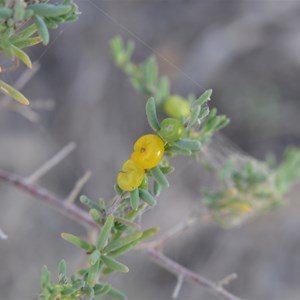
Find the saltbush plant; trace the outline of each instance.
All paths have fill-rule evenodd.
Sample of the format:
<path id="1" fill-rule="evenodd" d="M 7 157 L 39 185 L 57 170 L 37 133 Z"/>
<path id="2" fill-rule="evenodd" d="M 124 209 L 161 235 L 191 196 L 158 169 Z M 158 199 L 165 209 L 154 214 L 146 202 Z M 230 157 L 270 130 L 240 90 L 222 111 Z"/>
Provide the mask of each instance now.
<path id="1" fill-rule="evenodd" d="M 121 37 L 116 37 L 111 42 L 112 57 L 116 65 L 124 72 L 134 88 L 146 98 L 145 115 L 149 124 L 149 130 L 134 143 L 132 153 L 128 153 L 128 158 L 123 164 L 113 183 L 115 194 L 110 201 L 95 201 L 84 195 L 80 197 L 80 202 L 87 208 L 89 215 L 73 204 L 59 204 L 54 196 L 47 196 L 46 192 L 23 181 L 18 177 L 0 173 L 0 179 L 12 182 L 21 188 L 60 207 L 97 231 L 97 237 L 92 240 L 86 240 L 70 233 L 61 233 L 62 238 L 82 250 L 87 259 L 87 266 L 68 276 L 65 259 L 61 261 L 58 268 L 58 281 L 53 280 L 47 266 L 42 267 L 40 299 L 46 300 L 89 299 L 101 299 L 105 296 L 121 300 L 127 299 L 123 293 L 110 285 L 105 279 L 108 274 L 119 272 L 128 273 L 130 268 L 119 261 L 119 257 L 138 247 L 147 249 L 157 263 L 184 279 L 193 281 L 212 290 L 223 299 L 239 299 L 221 287 L 196 275 L 157 252 L 151 252 L 155 247 L 146 241 L 160 230 L 155 226 L 144 230 L 138 221 L 144 212 L 155 206 L 163 188 L 169 188 L 168 174 L 174 171 L 170 158 L 186 156 L 206 164 L 209 170 L 215 174 L 220 183 L 218 191 L 206 191 L 202 196 L 212 221 L 226 228 L 240 224 L 254 214 L 268 211 L 282 204 L 284 196 L 291 186 L 300 177 L 300 151 L 294 148 L 288 148 L 281 164 L 276 164 L 273 159 L 258 161 L 247 156 L 233 155 L 226 160 L 221 168 L 216 168 L 204 159 L 203 151 L 209 144 L 215 133 L 227 125 L 230 121 L 226 116 L 218 114 L 216 108 L 210 109 L 208 104 L 212 95 L 212 90 L 208 89 L 198 97 L 191 95 L 186 97 L 172 93 L 168 78 L 159 76 L 157 64 L 153 56 L 138 64 L 131 61 L 134 50 L 133 42 L 124 43 Z M 0 50 L 10 58 L 22 62 L 31 67 L 31 60 L 22 49 L 42 42 L 45 46 L 50 42 L 48 28 L 54 28 L 63 23 L 76 20 L 78 15 L 77 6 L 70 0 L 66 0 L 58 4 L 51 4 L 46 1 L 0 0 Z M 5 82 L 0 81 L 0 91 L 25 105 L 30 104 L 26 97 Z M 159 120 L 157 110 L 164 116 Z"/>

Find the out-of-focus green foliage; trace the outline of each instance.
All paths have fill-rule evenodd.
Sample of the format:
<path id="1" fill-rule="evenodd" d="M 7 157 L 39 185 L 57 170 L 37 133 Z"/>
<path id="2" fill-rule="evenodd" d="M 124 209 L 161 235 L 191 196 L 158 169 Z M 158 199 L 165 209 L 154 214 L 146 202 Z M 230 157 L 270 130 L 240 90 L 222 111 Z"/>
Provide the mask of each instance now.
<path id="1" fill-rule="evenodd" d="M 33 66 L 28 54 L 22 49 L 33 46 L 41 42 L 46 46 L 50 41 L 48 28 L 56 28 L 63 23 L 76 21 L 79 13 L 77 6 L 72 0 L 65 0 L 61 3 L 50 4 L 45 0 L 0 0 L 0 51 L 6 54 L 8 58 L 14 61 L 22 61 L 29 69 Z M 17 91 L 12 87 L 0 80 L 0 91 L 24 105 L 29 105 L 28 99 Z M 0 71 L 5 72 L 6 68 L 1 68 Z"/>
<path id="2" fill-rule="evenodd" d="M 285 194 L 289 191 L 290 187 L 300 179 L 300 153 L 299 149 L 289 147 L 285 152 L 282 162 L 277 165 L 273 162 L 270 164 L 255 160 L 249 157 L 242 157 L 237 155 L 231 159 L 221 168 L 216 171 L 220 180 L 223 184 L 219 191 L 212 193 L 205 192 L 204 197 L 204 201 L 214 219 L 223 227 L 231 227 L 240 223 L 257 213 L 268 211 L 283 204 Z"/>

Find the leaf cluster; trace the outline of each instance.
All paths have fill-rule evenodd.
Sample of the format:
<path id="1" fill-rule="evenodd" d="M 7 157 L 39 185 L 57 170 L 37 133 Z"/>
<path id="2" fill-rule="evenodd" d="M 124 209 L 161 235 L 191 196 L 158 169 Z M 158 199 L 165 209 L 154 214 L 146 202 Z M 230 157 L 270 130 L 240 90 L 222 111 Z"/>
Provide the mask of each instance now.
<path id="1" fill-rule="evenodd" d="M 204 202 L 217 223 L 224 227 L 230 227 L 239 224 L 249 217 L 260 212 L 264 212 L 269 211 L 283 204 L 284 197 L 292 185 L 300 179 L 300 150 L 295 148 L 289 147 L 285 152 L 282 162 L 278 164 L 272 160 L 267 160 L 267 162 L 259 161 L 249 158 L 242 157 L 237 156 L 230 159 L 217 172 L 219 178 L 224 185 L 216 192 L 206 192 L 204 195 Z"/>
<path id="2" fill-rule="evenodd" d="M 60 24 L 70 22 L 76 21 L 79 13 L 76 4 L 71 0 L 65 0 L 61 3 L 51 4 L 44 0 L 29 1 L 27 0 L 2 0 L 0 3 L 0 52 L 5 53 L 8 58 L 17 61 L 19 60 L 25 64 L 28 68 L 32 67 L 31 59 L 23 49 L 29 47 L 36 45 L 42 42 L 44 45 L 48 45 L 50 39 L 49 34 L 49 28 L 57 28 Z M 22 104 L 27 105 L 29 104 L 28 99 L 8 84 L 0 80 L 0 90 L 5 94 L 11 97 Z"/>

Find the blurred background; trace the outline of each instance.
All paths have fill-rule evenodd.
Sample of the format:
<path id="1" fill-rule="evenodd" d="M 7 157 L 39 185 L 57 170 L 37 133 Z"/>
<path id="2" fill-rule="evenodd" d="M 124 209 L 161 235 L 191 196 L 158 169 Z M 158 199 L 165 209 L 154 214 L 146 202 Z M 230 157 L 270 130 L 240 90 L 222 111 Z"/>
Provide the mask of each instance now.
<path id="1" fill-rule="evenodd" d="M 131 153 L 133 143 L 137 137 L 150 131 L 144 114 L 145 98 L 134 91 L 127 79 L 113 64 L 110 57 L 109 42 L 116 34 L 136 42 L 135 62 L 139 62 L 152 54 L 156 55 L 161 73 L 170 77 L 173 92 L 185 95 L 193 93 L 199 96 L 207 87 L 214 90 L 212 105 L 231 118 L 232 122 L 222 133 L 244 151 L 261 160 L 270 151 L 280 159 L 285 147 L 290 144 L 300 146 L 300 83 L 300 1 L 252 0 L 77 0 L 82 14 L 77 22 L 51 32 L 52 42 L 47 48 L 37 47 L 31 50 L 31 57 L 42 66 L 23 91 L 33 102 L 53 100 L 56 107 L 39 112 L 39 121 L 32 122 L 13 111 L 0 109 L 0 168 L 27 176 L 69 142 L 74 141 L 78 147 L 69 157 L 39 180 L 39 184 L 64 197 L 72 190 L 75 182 L 88 169 L 94 174 L 82 192 L 95 199 L 103 197 L 108 201 L 113 194 L 113 182 L 122 163 Z M 259 216 L 240 227 L 229 230 L 220 229 L 215 224 L 200 224 L 168 243 L 165 253 L 188 268 L 216 282 L 234 271 L 239 276 L 228 288 L 243 299 L 262 300 L 300 300 L 300 209 L 298 184 L 289 194 L 284 207 L 266 215 Z M 54 274 L 60 259 L 65 258 L 72 273 L 83 261 L 82 252 L 60 238 L 60 232 L 85 235 L 84 229 L 39 201 L 0 181 L 0 228 L 8 235 L 8 239 L 0 242 L 0 300 L 19 300 L 36 299 L 39 291 L 40 268 L 46 263 Z M 189 212 L 201 204 L 201 189 L 213 184 L 213 179 L 198 165 L 178 158 L 175 163 L 177 170 L 170 176 L 171 188 L 163 191 L 155 208 L 143 217 L 144 228 L 160 226 L 162 232 L 187 217 Z M 131 269 L 128 275 L 114 275 L 110 280 L 118 288 L 125 292 L 130 300 L 170 300 L 177 280 L 174 276 L 156 266 L 140 253 L 126 255 L 123 260 Z M 197 286 L 185 283 L 179 295 L 180 300 L 208 300 L 217 298 Z M 16 72 L 1 74 L 2 79 L 12 84 L 25 69 L 22 65 Z"/>

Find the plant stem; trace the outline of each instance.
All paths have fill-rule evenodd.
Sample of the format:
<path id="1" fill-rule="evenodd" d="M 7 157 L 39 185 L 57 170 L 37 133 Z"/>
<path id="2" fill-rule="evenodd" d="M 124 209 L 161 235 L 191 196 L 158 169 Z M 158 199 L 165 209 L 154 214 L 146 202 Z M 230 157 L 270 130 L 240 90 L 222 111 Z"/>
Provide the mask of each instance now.
<path id="1" fill-rule="evenodd" d="M 85 211 L 73 204 L 68 204 L 64 199 L 37 185 L 31 184 L 26 182 L 26 178 L 20 176 L 9 172 L 0 170 L 0 180 L 7 182 L 28 193 L 38 199 L 42 200 L 74 220 L 89 228 L 99 228 L 98 226 Z M 191 282 L 208 289 L 215 294 L 221 299 L 226 300 L 242 300 L 225 290 L 222 286 L 215 283 L 191 271 L 169 258 L 159 251 L 149 246 L 149 248 L 144 248 L 140 249 L 157 264 L 177 276 L 181 276 L 186 281 Z"/>
<path id="2" fill-rule="evenodd" d="M 241 300 L 241 299 L 232 294 L 225 290 L 222 286 L 215 283 L 193 272 L 181 265 L 169 258 L 159 251 L 153 248 L 149 248 L 142 251 L 147 254 L 156 264 L 167 270 L 177 276 L 180 276 L 187 281 L 191 282 L 208 289 L 221 298 L 219 299 L 228 300 Z"/>
<path id="3" fill-rule="evenodd" d="M 76 205 L 67 203 L 64 199 L 52 193 L 46 189 L 34 184 L 27 183 L 25 178 L 14 174 L 9 172 L 0 170 L 0 180 L 5 181 L 30 194 L 36 198 L 42 200 L 47 203 L 54 208 L 63 213 L 72 219 L 78 222 L 87 227 L 100 228 L 92 219 L 89 214 L 84 211 L 77 206 Z"/>

